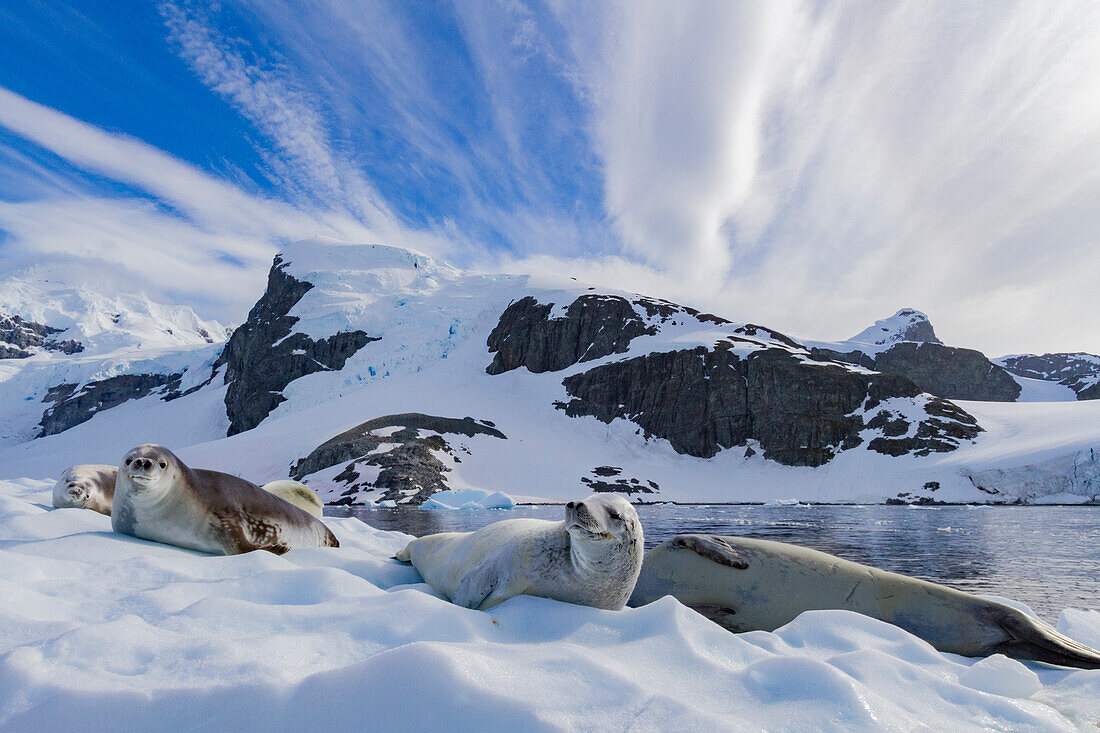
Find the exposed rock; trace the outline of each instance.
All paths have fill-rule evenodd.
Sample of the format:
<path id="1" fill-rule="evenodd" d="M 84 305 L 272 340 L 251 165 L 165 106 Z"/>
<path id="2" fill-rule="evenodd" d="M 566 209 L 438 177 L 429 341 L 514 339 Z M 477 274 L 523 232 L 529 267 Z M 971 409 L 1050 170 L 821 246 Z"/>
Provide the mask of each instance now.
<path id="1" fill-rule="evenodd" d="M 929 343 L 921 344 L 908 342 L 897 344 L 875 358 L 875 370 L 907 376 L 925 392 L 947 399 L 994 401 L 1014 401 L 1021 392 L 1020 386 L 1008 373 L 988 360 L 980 351 Z"/>
<path id="2" fill-rule="evenodd" d="M 645 323 L 628 300 L 617 296 L 586 294 L 572 301 L 561 318 L 550 318 L 554 304 L 541 304 L 533 297 L 525 297 L 511 304 L 504 312 L 486 341 L 490 352 L 495 352 L 493 360 L 486 370 L 490 374 L 500 374 L 522 366 L 535 373 L 560 370 L 573 364 L 627 351 L 632 338 L 657 332 L 656 328 Z M 659 301 L 652 304 L 656 313 L 660 308 Z"/>
<path id="3" fill-rule="evenodd" d="M 555 316 L 555 303 L 541 304 L 533 297 L 529 296 L 512 303 L 505 311 L 487 340 L 487 347 L 494 357 L 486 372 L 490 374 L 500 374 L 523 366 L 534 373 L 560 370 L 576 364 L 627 351 L 634 338 L 657 334 L 663 325 L 692 321 L 700 324 L 733 325 L 729 320 L 660 299 L 641 297 L 631 300 L 617 295 L 587 294 L 577 298 Z M 748 324 L 729 329 L 730 334 L 752 336 L 778 341 L 793 348 L 803 348 L 788 337 L 765 327 Z"/>
<path id="4" fill-rule="evenodd" d="M 629 495 L 658 493 L 660 489 L 658 484 L 651 480 L 642 480 L 638 478 L 622 476 L 622 469 L 614 466 L 599 466 L 592 469 L 593 478 L 586 476 L 581 478 L 581 482 L 594 492 L 599 493 L 609 492 L 622 493 Z"/>
<path id="5" fill-rule="evenodd" d="M 166 391 L 176 389 L 180 384 L 182 373 L 170 374 L 126 374 L 88 383 L 82 386 L 75 384 L 63 384 L 50 388 L 43 402 L 54 404 L 43 413 L 37 438 L 59 433 L 89 420 L 99 411 L 109 409 L 130 400 L 144 397 L 159 389 Z"/>
<path id="6" fill-rule="evenodd" d="M 348 358 L 369 342 L 378 340 L 361 331 L 339 332 L 325 339 L 315 340 L 304 334 L 291 332 L 297 317 L 288 315 L 291 309 L 314 286 L 288 275 L 280 257 L 276 256 L 270 272 L 266 291 L 250 312 L 246 321 L 233 332 L 214 367 L 215 372 L 224 364 L 226 368 L 224 380 L 228 386 L 225 402 L 230 425 L 229 436 L 255 427 L 286 399 L 280 392 L 291 382 L 303 376 L 324 370 L 340 370 Z"/>
<path id="7" fill-rule="evenodd" d="M 1079 352 L 1077 353 L 1051 353 L 1040 355 L 1027 354 L 1005 357 L 997 361 L 1008 372 L 1021 377 L 1057 382 L 1071 388 L 1076 394 L 1078 400 L 1100 399 L 1100 356 Z"/>
<path id="8" fill-rule="evenodd" d="M 738 340 L 730 338 L 714 347 L 657 353 L 603 365 L 565 379 L 563 383 L 572 400 L 560 405 L 570 416 L 591 415 L 606 423 L 620 417 L 638 424 L 648 437 L 666 438 L 677 452 L 704 458 L 713 456 L 721 449 L 756 441 L 766 457 L 787 465 L 818 466 L 828 462 L 838 451 L 861 445 L 864 422 L 861 412 L 875 409 L 885 398 L 918 396 L 921 392 L 911 381 L 896 375 L 869 373 L 836 365 L 810 363 L 783 348 L 770 348 L 753 351 L 743 358 L 733 352 Z M 938 424 L 952 419 L 932 414 L 920 423 L 919 449 L 951 450 L 958 446 L 937 437 L 948 429 Z M 951 426 L 950 431 L 961 434 L 979 430 L 974 419 L 959 409 L 968 421 L 965 427 Z"/>
<path id="9" fill-rule="evenodd" d="M 445 475 L 450 469 L 439 459 L 440 454 L 451 456 L 456 463 L 460 460 L 444 435 L 471 437 L 483 434 L 504 440 L 506 436 L 486 421 L 476 421 L 469 417 L 460 419 L 425 415 L 417 412 L 379 417 L 369 420 L 327 441 L 291 467 L 291 475 L 298 480 L 347 461 L 347 466 L 332 479 L 346 487 L 335 504 L 361 503 L 365 494 L 381 489 L 383 493 L 370 497 L 375 500 L 392 500 L 399 503 L 418 505 L 435 493 L 449 489 Z M 400 428 L 394 432 L 385 428 Z"/>
<path id="10" fill-rule="evenodd" d="M 891 456 L 912 455 L 920 457 L 935 452 L 948 452 L 958 447 L 962 442 L 973 440 L 982 430 L 974 417 L 949 401 L 934 397 L 927 400 L 924 406 L 925 417 L 914 428 L 908 422 L 888 409 L 883 409 L 866 424 L 870 428 L 881 426 L 882 436 L 869 441 L 868 449 Z"/>
<path id="11" fill-rule="evenodd" d="M 83 344 L 74 340 L 57 341 L 51 337 L 56 334 L 62 333 L 63 329 L 56 328 L 24 319 L 17 315 L 0 314 L 0 359 L 15 358 L 26 358 L 34 354 L 37 347 L 69 354 L 73 354 L 83 351 Z"/>
<path id="12" fill-rule="evenodd" d="M 871 357 L 859 350 L 855 350 L 844 352 L 826 348 L 818 347 L 811 348 L 811 358 L 822 361 L 837 361 L 856 365 L 873 370 L 875 369 L 875 360 Z"/>
<path id="13" fill-rule="evenodd" d="M 823 348 L 815 348 L 811 351 L 813 358 L 847 362 L 878 371 L 904 376 L 916 383 L 921 390 L 942 398 L 987 401 L 1014 401 L 1022 391 L 1019 384 L 1002 368 L 994 364 L 981 353 L 975 350 L 947 346 L 931 342 L 921 343 L 904 342 L 895 344 L 875 357 L 859 351 L 842 352 Z"/>

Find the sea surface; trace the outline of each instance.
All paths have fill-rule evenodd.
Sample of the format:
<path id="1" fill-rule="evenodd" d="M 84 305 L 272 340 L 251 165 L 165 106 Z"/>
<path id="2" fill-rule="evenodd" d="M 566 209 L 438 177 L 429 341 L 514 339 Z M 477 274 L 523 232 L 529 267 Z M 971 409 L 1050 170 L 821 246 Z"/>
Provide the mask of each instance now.
<path id="1" fill-rule="evenodd" d="M 963 506 L 917 507 L 872 505 L 859 506 L 639 505 L 647 549 L 676 534 L 691 532 L 739 535 L 799 544 L 873 566 L 937 582 L 977 594 L 1001 596 L 1024 602 L 1048 622 L 1056 622 L 1059 612 L 1066 607 L 1100 609 L 1100 506 L 975 507 Z M 562 506 L 520 506 L 510 510 L 425 511 L 413 508 L 326 507 L 326 515 L 354 516 L 377 528 L 400 531 L 417 536 L 444 531 L 471 531 L 501 519 L 527 517 L 555 520 L 563 518 Z"/>

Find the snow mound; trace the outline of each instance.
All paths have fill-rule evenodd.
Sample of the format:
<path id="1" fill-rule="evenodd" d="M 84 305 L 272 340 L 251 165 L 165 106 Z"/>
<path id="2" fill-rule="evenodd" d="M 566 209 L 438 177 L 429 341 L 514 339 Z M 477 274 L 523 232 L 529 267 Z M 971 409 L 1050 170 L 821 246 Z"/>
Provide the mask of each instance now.
<path id="1" fill-rule="evenodd" d="M 434 595 L 411 567 L 390 558 L 410 537 L 374 529 L 356 519 L 327 519 L 342 547 L 299 549 L 282 556 L 259 552 L 230 557 L 211 556 L 112 534 L 109 518 L 87 510 L 49 508 L 51 481 L 0 481 L 0 680 L 0 729 L 23 731 L 144 730 L 304 730 L 360 730 L 366 723 L 383 730 L 683 730 L 817 730 L 821 729 L 1086 730 L 1100 718 L 1100 673 L 943 655 L 902 629 L 846 611 L 811 611 L 773 633 L 730 634 L 669 597 L 637 609 L 610 612 L 521 595 L 486 613 L 459 608 Z M 1100 634 L 1100 614 L 1073 614 L 1067 622 L 1082 640 Z"/>
<path id="2" fill-rule="evenodd" d="M 975 689 L 995 695 L 1017 698 L 1029 698 L 1042 687 L 1037 674 L 1018 661 L 997 654 L 976 663 L 958 678 L 961 683 Z"/>
<path id="3" fill-rule="evenodd" d="M 423 510 L 471 510 L 494 509 L 512 509 L 516 503 L 512 497 L 498 491 L 492 492 L 480 489 L 465 489 L 463 490 L 448 490 L 435 493 L 426 501 L 418 507 Z"/>

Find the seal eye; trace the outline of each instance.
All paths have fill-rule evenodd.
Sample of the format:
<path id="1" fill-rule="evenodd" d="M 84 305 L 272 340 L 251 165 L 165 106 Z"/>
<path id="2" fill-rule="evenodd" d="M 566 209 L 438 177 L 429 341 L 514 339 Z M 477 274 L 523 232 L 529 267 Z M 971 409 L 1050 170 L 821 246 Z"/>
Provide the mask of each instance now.
<path id="1" fill-rule="evenodd" d="M 161 461 L 160 460 L 159 465 L 161 469 L 166 469 L 167 465 L 167 463 L 163 461 Z"/>
<path id="2" fill-rule="evenodd" d="M 131 464 L 132 460 L 131 458 L 127 458 L 125 461 L 124 465 L 128 466 Z"/>
<path id="3" fill-rule="evenodd" d="M 611 519 L 618 521 L 621 520 L 621 515 L 614 511 L 609 511 L 608 513 Z"/>

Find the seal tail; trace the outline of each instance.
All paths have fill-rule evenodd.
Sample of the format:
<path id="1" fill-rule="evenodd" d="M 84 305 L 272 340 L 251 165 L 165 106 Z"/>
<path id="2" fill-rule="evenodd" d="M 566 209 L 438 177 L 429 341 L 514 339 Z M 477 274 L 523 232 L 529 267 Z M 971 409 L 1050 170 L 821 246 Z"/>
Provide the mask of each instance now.
<path id="1" fill-rule="evenodd" d="M 998 625 L 1010 636 L 1009 640 L 997 646 L 994 651 L 1014 658 L 1038 661 L 1058 665 L 1086 669 L 1100 669 L 1100 652 L 1067 637 L 1048 626 L 1022 614 L 1009 614 L 998 620 Z"/>

